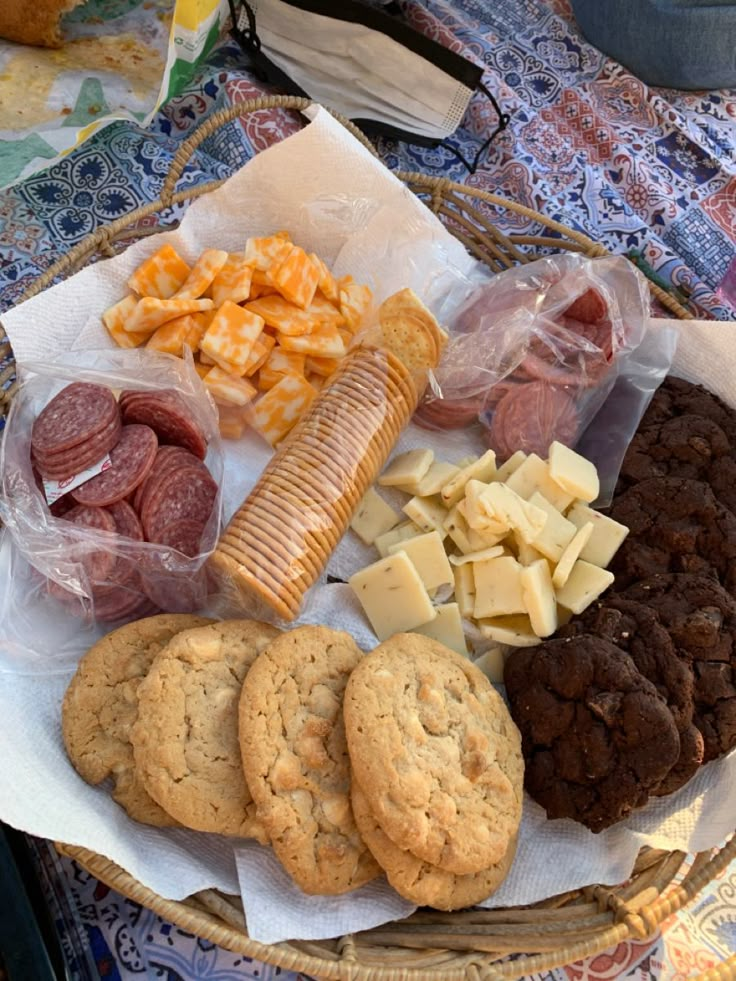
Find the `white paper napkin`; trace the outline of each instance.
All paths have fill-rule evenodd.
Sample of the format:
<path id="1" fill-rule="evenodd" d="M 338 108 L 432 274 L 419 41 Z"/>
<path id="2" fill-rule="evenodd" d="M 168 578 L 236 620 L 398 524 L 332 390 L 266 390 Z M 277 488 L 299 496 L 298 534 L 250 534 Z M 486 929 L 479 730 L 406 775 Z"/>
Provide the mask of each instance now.
<path id="1" fill-rule="evenodd" d="M 246 237 L 287 228 L 298 243 L 374 288 L 378 299 L 409 284 L 437 310 L 447 305 L 447 295 L 464 296 L 478 268 L 432 213 L 323 110 L 306 129 L 259 155 L 217 191 L 193 202 L 178 230 L 133 245 L 117 258 L 100 262 L 4 315 L 3 321 L 19 363 L 73 348 L 112 346 L 99 321 L 101 312 L 122 297 L 131 270 L 158 245 L 169 241 L 190 260 L 206 247 L 241 250 Z M 408 913 L 412 909 L 381 880 L 352 895 L 327 899 L 305 897 L 288 881 L 269 852 L 253 844 L 179 830 L 147 828 L 128 819 L 103 788 L 88 788 L 68 763 L 60 736 L 60 702 L 77 659 L 96 637 L 73 622 L 54 622 L 28 591 L 33 576 L 4 541 L 0 553 L 0 743 L 4 764 L 0 777 L 0 819 L 36 835 L 85 846 L 109 857 L 165 897 L 179 899 L 208 886 L 236 893 L 240 883 L 251 937 L 266 942 L 292 938 L 322 938 L 366 928 Z M 547 821 L 540 808 L 527 800 L 516 861 L 507 880 L 488 905 L 525 904 L 586 883 L 621 881 L 628 875 L 640 845 L 698 850 L 718 844 L 731 828 L 736 810 L 736 753 L 707 767 L 679 794 L 650 804 L 627 823 L 596 836 L 569 821 Z M 676 366 L 685 377 L 703 382 L 736 405 L 736 337 L 733 324 L 683 325 Z M 313 589 L 300 622 L 324 623 L 351 631 L 364 650 L 376 643 L 348 586 L 324 585 Z M 226 447 L 225 508 L 229 516 L 253 486 L 270 453 L 256 436 Z M 438 455 L 452 460 L 482 448 L 466 434 L 435 435 L 409 426 L 400 447 L 432 444 Z M 328 571 L 344 578 L 373 555 L 348 534 L 334 556 Z"/>

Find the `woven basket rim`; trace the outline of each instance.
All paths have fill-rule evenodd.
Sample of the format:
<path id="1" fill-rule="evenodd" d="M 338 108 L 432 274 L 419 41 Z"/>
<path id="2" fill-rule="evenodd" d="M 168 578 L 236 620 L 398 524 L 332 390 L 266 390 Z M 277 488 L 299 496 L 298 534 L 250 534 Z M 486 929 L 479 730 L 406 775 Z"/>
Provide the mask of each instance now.
<path id="1" fill-rule="evenodd" d="M 565 936 L 566 943 L 556 946 L 529 933 L 525 939 L 537 953 L 526 957 L 524 948 L 502 948 L 498 957 L 511 952 L 523 955 L 512 962 L 499 962 L 493 951 L 468 949 L 458 955 L 439 944 L 439 949 L 402 947 L 401 951 L 416 951 L 417 966 L 408 965 L 408 953 L 398 958 L 393 947 L 383 945 L 378 963 L 360 963 L 360 934 L 325 942 L 294 942 L 266 945 L 247 937 L 241 910 L 211 889 L 178 903 L 161 897 L 110 860 L 83 847 L 56 842 L 57 850 L 73 859 L 106 884 L 183 928 L 222 946 L 281 967 L 341 981 L 488 981 L 547 970 L 599 952 L 630 937 L 643 939 L 653 934 L 660 923 L 691 900 L 736 857 L 736 834 L 722 848 L 698 854 L 687 876 L 678 884 L 673 883 L 685 858 L 684 853 L 642 849 L 638 862 L 643 865 L 641 880 L 615 887 L 596 885 L 530 907 L 486 912 L 485 919 L 492 924 L 498 918 L 490 913 L 509 914 L 512 924 L 554 915 L 556 925 L 550 936 Z M 537 245 L 584 253 L 592 258 L 610 253 L 587 236 L 521 204 L 483 190 L 425 174 L 400 171 L 394 175 L 415 193 L 429 197 L 428 205 L 468 249 L 494 271 L 530 260 L 518 245 Z M 42 291 L 59 275 L 74 273 L 96 254 L 115 255 L 114 244 L 163 230 L 135 229 L 135 223 L 175 204 L 200 197 L 223 185 L 224 180 L 176 191 L 177 184 L 192 153 L 211 133 L 253 111 L 280 109 L 302 111 L 313 105 L 312 100 L 274 95 L 238 103 L 214 114 L 183 142 L 173 160 L 158 199 L 100 228 L 76 245 L 30 285 L 20 302 Z M 550 236 L 504 235 L 488 217 L 487 208 L 508 210 L 545 226 Z M 670 295 L 650 281 L 651 293 L 680 320 L 693 316 Z M 600 911 L 600 929 L 575 930 L 575 913 L 594 907 Z M 728 981 L 736 978 L 736 958 L 730 958 L 723 966 L 701 975 L 700 981 Z M 7 381 L 13 371 L 11 346 L 0 325 L 0 356 L 10 356 L 11 364 L 0 374 L 0 385 Z M 338 114 L 332 113 L 370 152 L 377 156 L 371 144 L 351 122 Z M 11 387 L 0 394 L 0 414 L 8 407 L 15 388 Z M 463 913 L 437 915 L 442 922 L 458 922 Z M 565 908 L 573 912 L 565 930 L 558 913 Z M 393 955 L 397 966 L 385 966 Z M 381 938 L 381 929 L 367 932 Z M 655 853 L 658 861 L 646 864 Z"/>

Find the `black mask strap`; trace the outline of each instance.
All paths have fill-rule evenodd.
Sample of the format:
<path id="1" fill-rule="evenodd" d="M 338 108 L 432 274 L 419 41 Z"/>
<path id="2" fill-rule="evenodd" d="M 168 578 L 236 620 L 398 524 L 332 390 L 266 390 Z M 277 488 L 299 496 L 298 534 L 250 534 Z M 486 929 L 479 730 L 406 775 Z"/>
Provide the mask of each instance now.
<path id="1" fill-rule="evenodd" d="M 447 141 L 443 141 L 440 145 L 447 150 L 463 163 L 471 175 L 476 173 L 482 157 L 496 137 L 508 126 L 511 118 L 509 114 L 503 112 L 493 94 L 481 81 L 477 86 L 478 90 L 482 91 L 491 103 L 498 118 L 498 124 L 489 137 L 483 142 L 470 162 L 464 155 Z"/>

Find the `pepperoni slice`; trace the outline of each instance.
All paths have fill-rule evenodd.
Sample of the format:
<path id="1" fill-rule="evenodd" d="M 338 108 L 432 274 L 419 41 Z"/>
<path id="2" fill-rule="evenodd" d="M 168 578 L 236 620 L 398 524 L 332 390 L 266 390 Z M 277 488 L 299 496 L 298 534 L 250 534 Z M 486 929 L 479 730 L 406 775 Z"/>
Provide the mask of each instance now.
<path id="1" fill-rule="evenodd" d="M 96 476 L 74 489 L 71 493 L 77 502 L 84 505 L 103 507 L 125 499 L 146 478 L 154 462 L 158 445 L 156 434 L 147 425 L 123 425 L 119 442 L 110 452 L 111 466 Z"/>
<path id="2" fill-rule="evenodd" d="M 157 393 L 137 393 L 125 398 L 122 409 L 123 421 L 128 424 L 136 423 L 149 426 L 156 434 L 161 443 L 184 447 L 200 459 L 204 459 L 207 447 L 205 436 L 198 425 L 191 417 L 184 400 L 174 390 L 165 390 Z"/>
<path id="3" fill-rule="evenodd" d="M 579 419 L 573 397 L 562 388 L 539 381 L 514 387 L 505 394 L 496 407 L 492 417 L 487 439 L 489 447 L 495 449 L 501 459 L 506 459 L 518 450 L 546 457 L 549 444 L 556 440 L 573 447 L 578 435 Z"/>
<path id="4" fill-rule="evenodd" d="M 56 453 L 62 453 L 87 441 L 107 427 L 118 414 L 118 408 L 110 390 L 100 385 L 78 382 L 67 386 L 50 401 L 35 420 L 32 430 L 31 443 L 34 454 L 41 457 Z"/>

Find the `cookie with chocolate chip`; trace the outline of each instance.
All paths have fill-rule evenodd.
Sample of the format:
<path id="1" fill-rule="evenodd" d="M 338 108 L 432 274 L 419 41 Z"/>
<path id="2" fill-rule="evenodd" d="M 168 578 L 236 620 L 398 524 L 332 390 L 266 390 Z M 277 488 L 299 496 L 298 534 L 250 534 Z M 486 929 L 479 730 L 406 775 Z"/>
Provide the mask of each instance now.
<path id="1" fill-rule="evenodd" d="M 611 642 L 599 637 L 585 636 L 551 640 L 533 648 L 516 650 L 506 661 L 504 678 L 512 716 L 522 734 L 522 749 L 526 764 L 525 786 L 531 797 L 544 807 L 550 818 L 569 817 L 598 832 L 626 818 L 636 808 L 642 806 L 674 766 L 680 754 L 680 740 L 672 713 L 654 685 L 639 672 L 631 657 Z"/>

